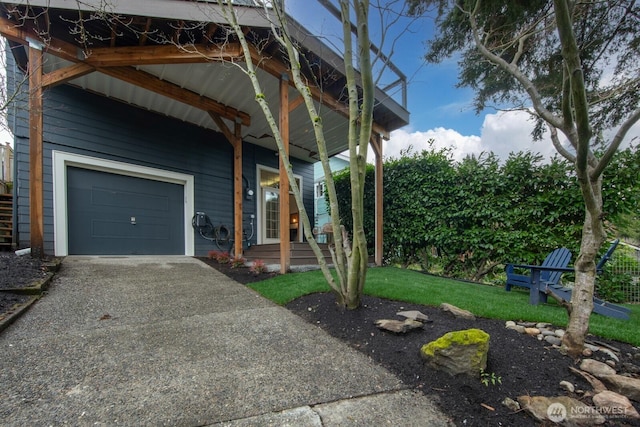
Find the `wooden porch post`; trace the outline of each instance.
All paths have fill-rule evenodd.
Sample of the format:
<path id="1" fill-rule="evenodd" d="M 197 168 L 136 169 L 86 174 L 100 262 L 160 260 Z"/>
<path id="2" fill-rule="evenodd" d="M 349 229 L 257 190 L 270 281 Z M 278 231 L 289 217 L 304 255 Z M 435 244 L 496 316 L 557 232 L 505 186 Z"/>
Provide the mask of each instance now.
<path id="1" fill-rule="evenodd" d="M 35 258 L 40 258 L 44 255 L 43 232 L 43 124 L 42 74 L 43 54 L 39 48 L 30 46 L 28 66 L 29 78 L 29 123 L 30 127 L 29 164 L 30 175 L 29 180 L 30 215 L 30 237 L 31 255 Z"/>
<path id="2" fill-rule="evenodd" d="M 375 156 L 375 262 L 377 266 L 381 266 L 383 261 L 383 188 L 383 178 L 382 137 L 378 134 L 372 135 L 371 143 Z"/>
<path id="3" fill-rule="evenodd" d="M 234 155 L 234 207 L 234 238 L 235 240 L 234 245 L 235 256 L 241 256 L 243 252 L 243 194 L 242 171 L 242 148 L 241 125 L 240 121 L 237 118 L 235 122 L 233 147 Z"/>
<path id="4" fill-rule="evenodd" d="M 242 243 L 243 235 L 243 203 L 242 168 L 242 143 L 241 130 L 242 122 L 240 118 L 236 118 L 234 128 L 234 132 L 232 133 L 221 117 L 215 113 L 209 110 L 210 115 L 220 130 L 225 136 L 233 148 L 233 182 L 234 204 L 234 250 L 236 256 L 241 256 L 243 252 L 243 247 Z"/>
<path id="5" fill-rule="evenodd" d="M 280 236 L 280 269 L 282 274 L 288 273 L 290 266 L 290 241 L 289 218 L 290 205 L 289 194 L 289 183 L 286 171 L 286 166 L 284 162 L 283 156 L 279 156 L 279 160 L 280 222 L 279 232 Z M 280 81 L 280 100 L 279 123 L 280 131 L 285 151 L 288 156 L 289 152 L 289 79 L 287 73 L 282 73 Z"/>

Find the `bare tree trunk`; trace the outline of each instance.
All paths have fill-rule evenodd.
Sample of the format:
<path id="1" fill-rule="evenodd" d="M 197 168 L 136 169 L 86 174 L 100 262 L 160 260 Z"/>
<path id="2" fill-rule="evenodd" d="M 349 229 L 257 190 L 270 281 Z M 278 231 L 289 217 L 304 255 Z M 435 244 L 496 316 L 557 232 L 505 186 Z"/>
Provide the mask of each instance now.
<path id="1" fill-rule="evenodd" d="M 351 40 L 350 1 L 346 0 L 340 0 L 345 51 L 344 60 L 349 98 L 349 136 L 350 178 L 352 203 L 353 241 L 350 249 L 345 243 L 345 252 L 347 256 L 347 273 L 343 306 L 349 309 L 354 309 L 360 306 L 366 275 L 368 260 L 367 246 L 364 227 L 364 185 L 366 173 L 366 160 L 368 144 L 371 136 L 372 127 L 374 96 L 374 86 L 370 53 L 370 41 L 368 31 L 368 18 L 369 4 L 368 0 L 353 1 L 354 13 L 356 17 L 358 58 L 362 94 L 358 92 L 356 73 L 354 66 L 352 44 Z M 345 235 L 344 242 L 349 242 Z"/>
<path id="2" fill-rule="evenodd" d="M 591 196 L 588 200 L 593 202 L 586 204 L 585 219 L 583 226 L 580 252 L 575 264 L 575 283 L 568 309 L 569 313 L 569 322 L 562 343 L 562 348 L 566 353 L 575 358 L 579 357 L 582 353 L 586 336 L 588 332 L 589 321 L 593 307 L 593 301 L 596 279 L 596 259 L 599 249 L 606 239 L 606 234 L 602 220 L 602 196 L 601 192 L 602 182 L 602 176 L 590 183 L 580 180 L 582 192 L 589 192 Z"/>
<path id="3" fill-rule="evenodd" d="M 574 165 L 585 206 L 585 216 L 582 233 L 580 252 L 575 264 L 576 280 L 570 303 L 566 304 L 569 315 L 569 322 L 562 346 L 564 351 L 577 358 L 582 352 L 592 310 L 596 276 L 596 257 L 599 249 L 606 239 L 606 235 L 603 224 L 602 175 L 631 127 L 640 120 L 640 109 L 636 107 L 620 125 L 614 136 L 605 146 L 604 152 L 598 156 L 592 150 L 593 134 L 592 115 L 597 115 L 598 105 L 597 96 L 590 103 L 589 96 L 599 91 L 588 94 L 580 48 L 574 30 L 574 20 L 584 20 L 583 16 L 573 14 L 581 11 L 572 0 L 553 0 L 554 19 L 544 18 L 544 28 L 537 25 L 543 21 L 536 21 L 519 29 L 514 38 L 502 40 L 501 31 L 491 27 L 491 19 L 486 21 L 487 4 L 479 0 L 465 2 L 454 2 L 456 8 L 469 22 L 474 43 L 480 54 L 494 65 L 514 78 L 529 97 L 536 115 L 547 123 L 553 145 L 559 153 Z M 551 34 L 548 23 L 554 23 L 561 49 L 563 82 L 556 95 L 560 103 L 558 111 L 552 110 L 536 83 L 526 72 L 528 66 L 522 61 L 525 45 L 530 42 L 529 38 L 540 31 Z M 616 88 L 622 93 L 628 90 L 627 85 L 635 87 L 636 81 L 632 78 Z M 506 54 L 505 46 L 520 46 L 514 55 Z M 562 132 L 571 146 L 568 150 L 558 136 L 558 131 Z M 535 51 L 546 56 L 547 50 Z M 447 2 L 426 2 L 439 5 Z M 512 90 L 504 88 L 503 94 Z M 445 266 L 446 273 L 451 266 Z M 439 47 L 438 51 L 448 51 Z M 505 26 L 502 21 L 499 27 Z"/>
<path id="4" fill-rule="evenodd" d="M 369 0 L 353 1 L 353 12 L 351 8 L 351 0 L 339 0 L 344 40 L 344 62 L 349 98 L 349 130 L 348 134 L 351 174 L 353 231 L 352 242 L 340 222 L 340 214 L 328 157 L 322 121 L 317 111 L 308 84 L 300 69 L 300 53 L 288 33 L 283 3 L 263 3 L 265 15 L 272 20 L 272 35 L 286 51 L 290 61 L 290 70 L 294 85 L 304 100 L 312 124 L 320 158 L 326 178 L 326 185 L 336 246 L 330 248 L 335 270 L 335 276 L 330 270 L 312 233 L 309 217 L 304 207 L 301 193 L 295 181 L 287 153 L 283 149 L 280 131 L 265 99 L 257 77 L 250 46 L 237 20 L 233 3 L 219 2 L 224 8 L 225 17 L 239 40 L 246 60 L 243 70 L 250 78 L 256 94 L 256 98 L 272 130 L 280 155 L 284 160 L 288 178 L 299 210 L 306 237 L 317 258 L 325 279 L 337 297 L 337 304 L 350 309 L 359 308 L 364 287 L 368 258 L 364 226 L 364 187 L 367 151 L 372 129 L 375 86 L 373 80 L 373 74 L 368 26 Z M 356 16 L 359 77 L 354 66 L 351 15 Z"/>

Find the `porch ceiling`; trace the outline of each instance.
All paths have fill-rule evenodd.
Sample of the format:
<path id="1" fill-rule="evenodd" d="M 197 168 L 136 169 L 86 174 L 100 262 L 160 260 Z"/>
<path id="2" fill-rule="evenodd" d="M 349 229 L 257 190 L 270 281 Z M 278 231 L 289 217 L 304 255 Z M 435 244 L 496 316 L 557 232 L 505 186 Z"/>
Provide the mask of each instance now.
<path id="1" fill-rule="evenodd" d="M 93 67 L 64 82 L 108 97 L 206 128 L 219 130 L 205 106 L 189 99 L 201 99 L 219 104 L 219 110 L 230 113 L 225 116 L 228 128 L 233 129 L 233 116 L 243 117 L 242 136 L 245 141 L 273 149 L 275 145 L 271 130 L 257 102 L 250 79 L 238 68 L 244 64 L 237 59 L 232 62 L 219 56 L 226 49 L 233 50 L 235 41 L 224 27 L 218 5 L 184 0 L 110 0 L 107 12 L 102 0 L 46 0 L 1 1 L 3 15 L 11 18 L 0 22 L 3 35 L 12 40 L 24 43 L 27 37 L 44 39 L 45 53 L 44 72 L 49 73 L 81 63 Z M 305 62 L 303 71 L 309 80 L 317 82 L 323 88 L 317 92 L 330 101 L 315 102 L 321 115 L 330 156 L 347 148 L 347 119 L 344 114 L 345 106 L 344 74 L 338 57 L 318 40 L 304 33 L 301 27 L 292 20 L 292 27 L 303 41 Z M 277 44 L 270 39 L 268 23 L 259 8 L 243 7 L 240 14 L 241 23 L 247 30 L 247 37 L 260 47 L 260 57 L 263 63 L 257 74 L 276 121 L 279 109 L 279 73 L 287 67 Z M 316 161 L 310 155 L 316 152 L 313 129 L 305 107 L 301 105 L 290 113 L 290 148 L 292 156 L 307 161 Z M 408 123 L 408 111 L 379 89 L 374 117 L 378 131 L 389 132 Z M 190 54 L 180 47 L 171 56 L 163 50 L 162 59 L 153 58 L 153 47 L 197 46 Z M 149 89 L 140 79 L 153 80 L 159 84 L 169 84 L 171 92 L 178 95 L 169 97 L 166 92 Z M 121 54 L 121 63 L 105 62 L 100 57 L 131 48 L 127 55 Z M 293 100 L 299 95 L 291 86 L 288 97 Z M 123 79 L 121 73 L 135 75 L 135 79 Z M 218 57 L 206 57 L 210 48 Z M 41 28 L 49 28 L 45 35 Z M 102 13 L 95 13 L 102 6 Z"/>
<path id="2" fill-rule="evenodd" d="M 169 82 L 247 114 L 250 118 L 250 124 L 242 127 L 242 136 L 245 141 L 271 149 L 276 150 L 275 141 L 266 119 L 255 99 L 255 94 L 248 77 L 232 64 L 219 62 L 202 64 L 171 64 L 138 66 L 134 69 L 146 72 L 163 80 Z M 176 101 L 139 86 L 116 79 L 99 72 L 94 72 L 67 82 L 83 89 L 212 130 L 219 130 L 207 111 L 195 107 L 187 103 Z M 302 105 L 290 113 L 290 151 L 292 156 L 307 161 L 317 161 L 310 155 L 317 151 L 311 123 L 306 109 Z M 327 140 L 327 149 L 332 155 L 345 150 L 346 146 L 347 121 L 343 115 L 316 102 L 316 106 L 321 113 Z M 258 77 L 262 84 L 266 96 L 277 123 L 280 103 L 278 79 L 263 70 L 258 70 Z M 72 63 L 47 54 L 45 61 L 45 73 L 71 65 Z M 290 87 L 290 99 L 296 98 L 297 92 Z M 233 122 L 226 120 L 227 126 L 233 130 Z"/>

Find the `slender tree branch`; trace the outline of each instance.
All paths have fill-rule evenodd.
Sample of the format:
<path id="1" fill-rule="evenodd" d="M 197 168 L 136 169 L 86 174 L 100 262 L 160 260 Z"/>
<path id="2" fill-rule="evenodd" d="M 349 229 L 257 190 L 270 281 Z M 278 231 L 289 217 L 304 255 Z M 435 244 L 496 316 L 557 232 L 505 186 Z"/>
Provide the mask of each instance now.
<path id="1" fill-rule="evenodd" d="M 586 171 L 589 152 L 589 148 L 592 132 L 589 121 L 589 106 L 586 94 L 584 78 L 577 44 L 572 27 L 572 18 L 567 0 L 554 0 L 554 5 L 556 13 L 556 19 L 559 37 L 562 48 L 562 55 L 566 65 L 571 88 L 571 103 L 575 116 L 575 120 L 578 136 L 578 144 L 576 148 L 576 162 L 578 170 L 583 172 Z"/>
<path id="2" fill-rule="evenodd" d="M 482 55 L 488 60 L 511 74 L 518 80 L 530 97 L 535 111 L 548 123 L 557 128 L 565 130 L 562 120 L 556 116 L 543 105 L 542 98 L 534 84 L 518 67 L 509 63 L 489 50 L 485 44 L 481 40 L 477 22 L 475 17 L 480 7 L 480 0 L 477 0 L 474 12 L 469 12 L 463 11 L 468 17 L 472 29 L 472 33 L 476 46 Z"/>
<path id="3" fill-rule="evenodd" d="M 565 63 L 563 63 L 562 71 L 563 69 L 562 92 L 561 107 L 564 125 L 566 130 L 567 129 L 573 128 L 574 124 L 573 112 L 571 106 L 571 81 L 568 70 Z M 577 140 L 569 137 L 569 140 L 573 148 L 577 150 Z"/>
<path id="4" fill-rule="evenodd" d="M 235 10 L 232 2 L 221 3 L 225 18 L 237 36 L 242 47 L 245 58 L 245 64 L 246 70 L 242 70 L 249 76 L 252 85 L 256 94 L 256 99 L 272 131 L 278 150 L 286 170 L 287 176 L 297 204 L 298 205 L 306 236 L 312 248 L 318 259 L 321 270 L 329 286 L 338 293 L 341 293 L 340 285 L 336 283 L 331 273 L 311 232 L 311 224 L 305 209 L 301 194 L 296 182 L 288 155 L 285 150 L 281 134 L 276 121 L 264 97 L 262 89 L 256 75 L 256 68 L 253 62 L 253 52 L 247 41 L 243 31 L 238 22 Z"/>
<path id="5" fill-rule="evenodd" d="M 630 128 L 640 120 L 640 108 L 635 110 L 631 116 L 623 123 L 616 133 L 608 147 L 600 159 L 597 165 L 590 174 L 591 180 L 595 179 L 601 175 L 606 167 L 610 162 L 621 144 Z"/>
<path id="6" fill-rule="evenodd" d="M 557 129 L 549 124 L 547 124 L 550 131 L 551 140 L 556 150 L 565 158 L 570 162 L 575 163 L 576 157 L 562 146 L 558 136 Z"/>

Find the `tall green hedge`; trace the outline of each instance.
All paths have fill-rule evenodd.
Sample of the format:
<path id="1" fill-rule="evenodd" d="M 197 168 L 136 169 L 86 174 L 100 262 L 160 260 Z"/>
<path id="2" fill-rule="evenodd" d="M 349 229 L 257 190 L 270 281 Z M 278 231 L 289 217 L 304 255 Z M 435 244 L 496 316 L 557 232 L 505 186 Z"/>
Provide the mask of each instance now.
<path id="1" fill-rule="evenodd" d="M 478 280 L 506 262 L 539 263 L 553 248 L 565 246 L 577 254 L 584 215 L 584 205 L 572 166 L 560 157 L 543 164 L 541 156 L 525 152 L 512 154 L 502 165 L 492 153 L 468 157 L 460 162 L 453 161 L 449 151 L 432 149 L 413 155 L 387 160 L 384 165 L 384 251 L 386 261 L 404 264 L 437 262 L 444 274 Z M 619 153 L 606 173 L 603 191 L 606 210 L 610 218 L 636 210 L 639 193 L 640 160 L 637 149 L 631 148 Z M 369 246 L 373 251 L 374 233 L 374 170 L 371 165 L 367 170 L 365 193 L 365 223 Z M 349 171 L 334 174 L 341 212 L 350 213 Z M 340 220 L 349 231 L 352 222 L 350 215 L 346 215 Z"/>

